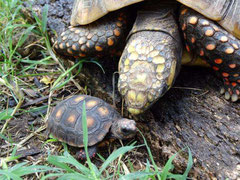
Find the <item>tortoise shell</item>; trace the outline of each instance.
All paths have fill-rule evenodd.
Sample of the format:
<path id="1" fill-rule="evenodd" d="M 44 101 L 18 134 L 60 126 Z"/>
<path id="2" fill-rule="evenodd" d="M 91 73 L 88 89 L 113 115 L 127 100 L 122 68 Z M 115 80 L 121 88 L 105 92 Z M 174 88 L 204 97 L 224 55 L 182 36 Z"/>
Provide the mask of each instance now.
<path id="1" fill-rule="evenodd" d="M 82 114 L 83 102 L 86 101 L 86 110 L 88 133 L 88 146 L 91 146 L 103 140 L 107 133 L 108 133 L 113 122 L 121 117 L 119 113 L 107 103 L 101 99 L 94 97 L 86 95 L 76 95 L 59 103 L 53 110 L 48 119 L 47 124 L 47 130 L 56 138 L 60 140 L 58 141 L 64 142 L 72 146 L 79 147 L 83 147 L 83 139 L 82 118 Z"/>

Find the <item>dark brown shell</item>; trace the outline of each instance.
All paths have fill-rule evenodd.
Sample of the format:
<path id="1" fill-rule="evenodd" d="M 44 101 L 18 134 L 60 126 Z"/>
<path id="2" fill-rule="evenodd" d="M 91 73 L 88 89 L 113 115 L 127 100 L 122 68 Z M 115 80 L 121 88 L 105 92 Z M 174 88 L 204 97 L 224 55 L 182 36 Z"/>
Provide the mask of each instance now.
<path id="1" fill-rule="evenodd" d="M 85 100 L 86 104 L 87 123 L 88 129 L 88 145 L 91 146 L 103 140 L 103 139 L 109 131 L 113 121 L 120 118 L 120 114 L 107 103 L 104 101 L 98 98 L 86 95 L 76 95 L 59 103 L 53 110 L 48 119 L 47 126 L 49 132 L 55 137 L 59 139 L 59 141 L 65 142 L 72 146 L 83 147 L 83 141 L 82 118 L 82 109 L 83 103 Z"/>

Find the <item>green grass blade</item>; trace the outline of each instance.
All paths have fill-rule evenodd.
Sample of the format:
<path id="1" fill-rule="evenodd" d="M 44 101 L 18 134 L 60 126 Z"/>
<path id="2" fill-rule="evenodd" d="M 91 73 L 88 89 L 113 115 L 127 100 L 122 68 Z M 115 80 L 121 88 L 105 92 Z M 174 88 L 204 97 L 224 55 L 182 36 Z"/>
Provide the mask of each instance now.
<path id="1" fill-rule="evenodd" d="M 57 179 L 60 180 L 95 180 L 93 178 L 89 178 L 85 176 L 78 173 L 69 173 L 65 174 L 59 178 Z"/>
<path id="2" fill-rule="evenodd" d="M 138 179 L 147 178 L 150 176 L 154 176 L 155 174 L 156 173 L 146 172 L 133 172 L 135 173 L 130 173 L 126 175 L 120 177 L 119 180 L 134 180 Z"/>
<path id="3" fill-rule="evenodd" d="M 13 173 L 18 175 L 21 176 L 31 174 L 38 172 L 54 171 L 59 170 L 59 169 L 46 166 L 34 165 L 30 165 L 32 166 L 27 166 L 21 167 L 17 169 L 12 171 Z"/>
<path id="4" fill-rule="evenodd" d="M 158 168 L 153 158 L 153 156 L 151 152 L 151 149 L 150 149 L 144 136 L 140 130 L 139 131 L 139 132 L 141 135 L 144 141 L 144 143 L 146 147 L 150 158 L 156 172 L 158 171 Z M 159 174 L 158 173 L 157 176 L 159 180 L 160 178 Z"/>
<path id="5" fill-rule="evenodd" d="M 193 165 L 193 162 L 192 155 L 191 151 L 189 147 L 187 147 L 188 151 L 188 162 L 187 167 L 183 175 L 186 180 L 187 178 L 187 177 Z"/>
<path id="6" fill-rule="evenodd" d="M 52 174 L 48 174 L 42 177 L 41 180 L 50 179 L 53 177 L 59 177 L 65 174 L 66 173 L 50 173 Z"/>
<path id="7" fill-rule="evenodd" d="M 48 5 L 46 4 L 43 8 L 42 13 L 42 17 L 41 28 L 43 33 L 45 34 L 46 33 L 47 25 L 47 21 L 48 9 Z"/>
<path id="8" fill-rule="evenodd" d="M 166 180 L 170 170 L 173 168 L 173 164 L 172 163 L 173 159 L 177 156 L 178 153 L 177 153 L 173 155 L 172 155 L 167 162 L 164 167 L 161 174 L 161 180 Z"/>
<path id="9" fill-rule="evenodd" d="M 3 175 L 1 176 L 0 177 L 0 179 L 4 179 L 3 180 L 9 179 L 10 180 L 10 179 L 17 180 L 22 180 L 22 178 L 18 176 L 13 173 L 9 172 L 11 171 L 5 170 L 0 170 L 0 175 Z"/>
<path id="10" fill-rule="evenodd" d="M 76 172 L 70 168 L 66 163 L 62 163 L 65 162 L 66 162 L 66 158 L 62 156 L 54 156 L 50 155 L 47 160 L 48 160 L 48 162 L 56 166 L 57 167 L 58 167 L 65 170 L 70 173 Z"/>
<path id="11" fill-rule="evenodd" d="M 113 152 L 106 160 L 103 164 L 100 169 L 100 173 L 102 173 L 106 168 L 109 164 L 121 155 L 125 154 L 126 152 L 130 151 L 136 147 L 134 146 L 124 146 L 126 147 L 122 147 Z"/>
<path id="12" fill-rule="evenodd" d="M 82 119 L 83 135 L 83 139 L 84 149 L 86 154 L 87 160 L 88 165 L 91 171 L 90 171 L 94 179 L 97 179 L 97 177 L 93 168 L 93 165 L 90 159 L 88 152 L 88 134 L 87 121 L 86 108 L 85 101 L 83 102 L 82 113 Z"/>
<path id="13" fill-rule="evenodd" d="M 64 159 L 61 160 L 64 160 L 60 162 L 62 162 L 70 164 L 74 166 L 83 173 L 87 175 L 88 174 L 90 173 L 90 170 L 86 167 L 80 163 L 72 156 L 67 152 L 69 151 L 65 151 L 64 154 Z"/>
<path id="14" fill-rule="evenodd" d="M 70 81 L 71 75 L 71 71 L 85 61 L 83 60 L 80 61 L 66 71 L 58 77 L 58 78 L 54 83 L 50 91 L 53 91 L 59 88 L 64 86 L 66 83 Z M 69 73 L 68 79 L 62 83 L 60 83 L 61 80 L 68 75 Z"/>

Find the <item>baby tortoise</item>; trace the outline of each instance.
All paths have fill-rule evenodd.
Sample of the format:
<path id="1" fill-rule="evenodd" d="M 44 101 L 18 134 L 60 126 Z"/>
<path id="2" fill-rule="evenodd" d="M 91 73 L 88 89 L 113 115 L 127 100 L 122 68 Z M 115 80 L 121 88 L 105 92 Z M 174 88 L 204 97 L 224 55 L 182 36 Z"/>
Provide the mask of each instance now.
<path id="1" fill-rule="evenodd" d="M 76 95 L 72 97 L 61 102 L 54 108 L 49 117 L 47 123 L 47 128 L 48 132 L 52 134 L 56 138 L 60 141 L 68 144 L 72 146 L 77 147 L 84 148 L 83 140 L 82 117 L 83 102 L 85 101 L 88 132 L 88 149 L 90 157 L 94 157 L 97 151 L 97 146 L 102 144 L 101 143 L 105 137 L 117 139 L 124 139 L 131 138 L 135 135 L 136 131 L 136 124 L 134 120 L 123 118 L 121 116 L 118 112 L 107 103 L 101 99 L 94 97 L 86 95 Z M 82 148 L 78 154 L 78 159 L 86 159 L 85 152 Z"/>

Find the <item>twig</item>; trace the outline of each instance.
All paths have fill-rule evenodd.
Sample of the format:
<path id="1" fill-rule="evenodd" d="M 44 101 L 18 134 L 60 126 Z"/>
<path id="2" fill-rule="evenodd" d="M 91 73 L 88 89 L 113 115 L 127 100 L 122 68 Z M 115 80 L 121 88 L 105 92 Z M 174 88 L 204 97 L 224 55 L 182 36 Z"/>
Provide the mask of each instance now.
<path id="1" fill-rule="evenodd" d="M 12 117 L 6 120 L 6 121 L 2 129 L 1 130 L 1 134 L 3 134 L 3 133 L 6 128 L 8 124 L 12 119 L 12 118 L 16 112 L 21 106 L 23 102 L 23 99 L 25 98 L 20 98 L 18 103 L 16 107 L 15 107 L 13 112 L 11 114 Z"/>

